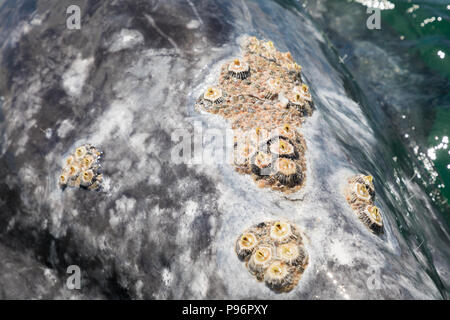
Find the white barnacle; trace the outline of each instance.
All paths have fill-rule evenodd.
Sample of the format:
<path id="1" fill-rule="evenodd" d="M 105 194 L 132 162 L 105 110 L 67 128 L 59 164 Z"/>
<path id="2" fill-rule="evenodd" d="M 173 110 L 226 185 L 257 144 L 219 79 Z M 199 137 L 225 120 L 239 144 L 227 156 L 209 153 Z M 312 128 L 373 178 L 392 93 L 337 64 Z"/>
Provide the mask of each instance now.
<path id="1" fill-rule="evenodd" d="M 80 184 L 83 186 L 87 187 L 92 184 L 94 176 L 94 172 L 91 170 L 85 170 L 81 172 L 80 177 Z"/>
<path id="2" fill-rule="evenodd" d="M 369 202 L 371 198 L 369 192 L 364 184 L 360 183 L 354 183 L 353 188 L 353 200 L 360 200 L 364 202 Z"/>
<path id="3" fill-rule="evenodd" d="M 95 161 L 95 158 L 91 155 L 87 155 L 80 160 L 80 165 L 82 169 L 86 169 L 90 168 Z"/>
<path id="4" fill-rule="evenodd" d="M 67 174 L 63 172 L 59 177 L 59 182 L 60 186 L 64 186 L 67 185 L 69 178 Z"/>
<path id="5" fill-rule="evenodd" d="M 85 156 L 87 152 L 87 148 L 85 146 L 81 146 L 77 148 L 76 147 L 75 153 L 75 157 L 76 159 L 80 159 L 84 157 Z"/>
<path id="6" fill-rule="evenodd" d="M 235 59 L 235 60 L 231 62 L 228 66 L 228 72 L 234 77 L 242 80 L 247 78 L 249 74 L 250 70 L 249 64 L 240 59 Z"/>
<path id="7" fill-rule="evenodd" d="M 261 245 L 253 252 L 248 263 L 248 267 L 250 272 L 254 275 L 260 280 L 263 278 L 265 269 L 267 268 L 271 261 L 273 256 L 273 248 L 269 245 Z"/>
<path id="8" fill-rule="evenodd" d="M 271 153 L 277 156 L 282 157 L 295 157 L 295 149 L 293 145 L 287 141 L 283 139 L 276 139 L 275 141 L 271 143 L 270 148 Z"/>
<path id="9" fill-rule="evenodd" d="M 271 78 L 267 80 L 266 85 L 267 91 L 266 95 L 266 99 L 271 99 L 278 95 L 280 92 L 282 88 L 282 83 L 280 79 L 278 78 Z"/>
<path id="10" fill-rule="evenodd" d="M 294 275 L 293 269 L 289 269 L 288 265 L 282 261 L 276 260 L 271 263 L 268 267 L 265 273 L 264 277 L 266 285 L 273 290 L 279 292 L 288 291 L 292 289 L 294 284 Z"/>
<path id="11" fill-rule="evenodd" d="M 258 242 L 257 238 L 255 234 L 250 232 L 246 232 L 241 235 L 241 237 L 237 240 L 236 245 L 236 252 L 239 258 L 242 259 L 246 259 L 252 252 L 255 247 L 258 243 Z"/>
<path id="12" fill-rule="evenodd" d="M 382 217 L 380 211 L 378 207 L 374 205 L 367 205 L 359 214 L 360 219 L 364 222 L 363 223 L 367 225 L 372 231 L 377 233 L 381 231 L 383 227 L 383 222 Z"/>
<path id="13" fill-rule="evenodd" d="M 209 101 L 213 103 L 219 104 L 219 103 L 223 102 L 223 94 L 221 89 L 216 87 L 211 87 L 207 89 L 203 96 L 205 100 Z"/>
<path id="14" fill-rule="evenodd" d="M 276 243 L 284 243 L 286 242 L 293 237 L 293 235 L 290 224 L 286 222 L 281 221 L 277 221 L 271 226 L 270 231 L 270 236 L 274 241 Z"/>

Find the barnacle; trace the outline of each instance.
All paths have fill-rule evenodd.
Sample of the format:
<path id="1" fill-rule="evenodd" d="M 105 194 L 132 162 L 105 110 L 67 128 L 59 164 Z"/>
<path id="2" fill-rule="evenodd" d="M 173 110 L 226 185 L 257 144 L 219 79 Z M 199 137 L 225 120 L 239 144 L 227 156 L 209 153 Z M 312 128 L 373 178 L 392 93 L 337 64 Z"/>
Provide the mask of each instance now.
<path id="1" fill-rule="evenodd" d="M 302 96 L 302 94 L 296 91 L 293 91 L 289 96 L 288 94 L 289 104 L 287 105 L 291 106 L 296 107 L 300 109 L 305 105 L 305 101 Z"/>
<path id="2" fill-rule="evenodd" d="M 85 157 L 81 159 L 80 164 L 81 168 L 85 169 L 89 168 L 93 164 L 95 160 L 93 156 L 91 155 L 86 155 Z"/>
<path id="3" fill-rule="evenodd" d="M 270 143 L 270 149 L 271 153 L 277 157 L 297 158 L 298 156 L 294 146 L 291 143 L 284 139 L 276 139 Z"/>
<path id="4" fill-rule="evenodd" d="M 89 143 L 76 148 L 74 152 L 65 159 L 63 168 L 58 180 L 59 186 L 64 190 L 67 186 L 76 188 L 80 187 L 87 188 L 90 190 L 97 190 L 101 188 L 102 176 L 100 172 L 101 168 L 99 162 L 102 154 L 103 153 Z"/>
<path id="5" fill-rule="evenodd" d="M 69 178 L 67 175 L 68 174 L 62 173 L 59 178 L 59 182 L 60 186 L 63 186 L 67 185 Z"/>
<path id="6" fill-rule="evenodd" d="M 93 181 L 94 175 L 93 171 L 91 170 L 85 170 L 81 172 L 80 177 L 81 181 L 81 185 L 87 187 L 91 185 Z"/>
<path id="7" fill-rule="evenodd" d="M 252 144 L 246 143 L 241 143 L 243 142 L 239 143 L 238 144 L 236 150 L 235 148 L 234 159 L 234 163 L 237 165 L 242 165 L 246 164 L 249 158 L 256 152 L 256 148 Z"/>
<path id="8" fill-rule="evenodd" d="M 75 177 L 79 173 L 80 169 L 79 163 L 75 162 L 73 163 L 67 167 L 65 171 L 69 177 Z"/>
<path id="9" fill-rule="evenodd" d="M 294 273 L 292 269 L 287 264 L 281 261 L 277 260 L 271 263 L 268 267 L 265 273 L 264 277 L 266 285 L 273 290 L 277 292 L 285 292 L 290 291 L 295 284 L 294 281 Z"/>
<path id="10" fill-rule="evenodd" d="M 258 146 L 269 139 L 269 133 L 267 130 L 260 127 L 257 127 L 250 131 L 249 139 L 252 144 Z"/>
<path id="11" fill-rule="evenodd" d="M 277 256 L 283 261 L 290 265 L 298 267 L 303 267 L 306 263 L 308 258 L 307 254 L 302 245 L 300 245 L 295 242 L 290 242 L 280 245 L 277 249 Z"/>
<path id="12" fill-rule="evenodd" d="M 247 233 L 243 233 L 241 237 L 237 240 L 236 245 L 236 252 L 239 258 L 243 260 L 247 259 L 257 244 L 258 243 L 257 238 L 255 234 L 250 232 L 245 232 Z"/>
<path id="13" fill-rule="evenodd" d="M 270 236 L 273 241 L 278 244 L 287 242 L 293 235 L 290 224 L 286 222 L 278 221 L 271 226 L 270 231 Z"/>
<path id="14" fill-rule="evenodd" d="M 70 155 L 70 156 L 66 158 L 65 163 L 68 166 L 72 165 L 76 160 L 74 156 Z"/>
<path id="15" fill-rule="evenodd" d="M 280 92 L 282 88 L 282 84 L 280 79 L 278 78 L 271 78 L 266 82 L 267 92 L 265 96 L 266 99 L 272 99 L 277 96 Z"/>
<path id="16" fill-rule="evenodd" d="M 222 103 L 224 99 L 223 98 L 222 90 L 219 88 L 213 87 L 209 87 L 204 94 L 204 99 L 213 103 L 217 104 Z"/>
<path id="17" fill-rule="evenodd" d="M 364 206 L 368 204 L 372 201 L 370 194 L 367 188 L 363 183 L 356 182 L 351 184 L 350 184 L 348 189 L 347 196 L 349 202 L 352 207 L 352 208 L 356 209 L 362 206 Z"/>
<path id="18" fill-rule="evenodd" d="M 251 174 L 253 179 L 262 187 L 268 187 L 274 190 L 289 193 L 299 190 L 303 185 L 306 166 L 305 153 L 306 143 L 301 134 L 296 128 L 300 128 L 306 117 L 312 114 L 312 102 L 307 87 L 303 86 L 300 67 L 289 52 L 281 52 L 276 49 L 274 43 L 270 41 L 261 41 L 254 37 L 247 37 L 242 43 L 243 56 L 225 63 L 220 69 L 220 73 L 217 83 L 202 94 L 196 101 L 195 109 L 220 115 L 231 122 L 232 129 L 247 132 L 235 140 L 234 157 L 235 170 L 244 174 Z M 273 173 L 276 157 L 287 158 L 294 160 L 295 173 L 286 175 L 282 172 L 286 169 L 280 169 L 278 173 Z M 269 175 L 261 174 L 262 166 L 267 166 L 269 162 L 266 154 L 271 156 Z M 258 155 L 258 150 L 265 154 Z"/>
<path id="19" fill-rule="evenodd" d="M 247 78 L 250 74 L 250 68 L 248 64 L 246 62 L 239 59 L 235 59 L 234 61 L 229 64 L 228 69 L 229 74 L 234 77 L 238 79 L 243 80 Z"/>
<path id="20" fill-rule="evenodd" d="M 270 136 L 275 138 L 280 136 L 290 140 L 291 141 L 295 141 L 296 137 L 296 132 L 294 128 L 289 124 L 285 123 L 282 127 L 275 128 L 277 129 L 272 130 L 271 134 L 272 135 Z"/>
<path id="21" fill-rule="evenodd" d="M 302 180 L 302 173 L 294 161 L 290 159 L 286 158 L 278 158 L 275 163 L 275 167 L 276 177 L 279 182 L 283 185 L 290 187 L 300 184 Z"/>
<path id="22" fill-rule="evenodd" d="M 373 177 L 370 175 L 356 175 L 358 176 L 349 177 L 345 195 L 347 201 L 355 213 L 368 228 L 375 233 L 380 233 L 383 228 L 383 220 L 379 208 L 374 205 L 375 191 L 373 183 Z"/>
<path id="23" fill-rule="evenodd" d="M 287 66 L 288 71 L 292 73 L 295 73 L 300 74 L 302 69 L 302 67 L 298 64 L 294 62 L 293 63 L 289 63 Z"/>
<path id="24" fill-rule="evenodd" d="M 270 172 L 271 163 L 272 159 L 270 155 L 264 152 L 260 151 L 251 159 L 252 172 L 259 176 L 264 175 L 268 175 L 272 172 Z"/>
<path id="25" fill-rule="evenodd" d="M 374 205 L 367 205 L 364 209 L 359 212 L 359 217 L 373 232 L 378 233 L 382 231 L 383 225 L 382 217 L 380 211 L 378 207 Z"/>
<path id="26" fill-rule="evenodd" d="M 267 222 L 260 223 L 243 232 L 239 237 L 236 243 L 236 253 L 241 261 L 245 261 L 249 272 L 260 281 L 264 280 L 267 286 L 272 290 L 279 293 L 292 290 L 298 282 L 301 276 L 304 272 L 308 264 L 308 255 L 303 244 L 303 240 L 300 233 L 296 232 L 297 228 L 289 222 L 281 221 Z"/>
<path id="27" fill-rule="evenodd" d="M 252 274 L 256 276 L 258 280 L 262 280 L 265 269 L 267 268 L 271 261 L 273 256 L 273 247 L 266 245 L 262 245 L 257 247 L 251 256 L 248 265 L 249 270 Z"/>
<path id="28" fill-rule="evenodd" d="M 79 159 L 83 158 L 87 152 L 87 148 L 84 146 L 82 146 L 77 148 L 76 147 L 75 156 L 78 160 Z"/>
<path id="29" fill-rule="evenodd" d="M 312 100 L 311 94 L 310 94 L 308 86 L 306 84 L 302 84 L 302 86 L 300 87 L 295 87 L 293 91 L 296 93 L 298 93 L 303 100 L 307 100 L 305 101 L 311 102 Z"/>
<path id="30" fill-rule="evenodd" d="M 371 197 L 374 198 L 375 196 L 375 190 L 373 182 L 373 177 L 370 175 L 365 175 L 361 174 L 353 177 L 349 179 L 350 181 L 348 182 L 352 183 L 356 183 L 364 184 L 368 191 Z"/>

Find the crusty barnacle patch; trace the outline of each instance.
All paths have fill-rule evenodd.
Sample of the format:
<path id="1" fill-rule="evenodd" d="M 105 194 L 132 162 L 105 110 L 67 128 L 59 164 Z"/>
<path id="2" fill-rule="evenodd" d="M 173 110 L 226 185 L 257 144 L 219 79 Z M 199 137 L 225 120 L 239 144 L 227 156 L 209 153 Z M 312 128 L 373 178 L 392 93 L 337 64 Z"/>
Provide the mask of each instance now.
<path id="1" fill-rule="evenodd" d="M 220 115 L 231 122 L 231 129 L 245 131 L 248 139 L 247 143 L 256 148 L 247 154 L 248 145 L 244 147 L 234 146 L 235 159 L 234 163 L 238 172 L 251 175 L 259 187 L 268 187 L 274 190 L 289 193 L 299 190 L 305 184 L 305 154 L 306 144 L 299 130 L 308 115 L 312 115 L 313 105 L 312 98 L 308 88 L 302 79 L 301 66 L 295 62 L 291 53 L 278 51 L 273 42 L 260 40 L 254 37 L 247 37 L 242 44 L 242 57 L 227 62 L 222 65 L 217 83 L 204 91 L 197 100 L 195 105 L 196 109 Z M 261 174 L 259 168 L 263 161 L 251 162 L 252 156 L 257 155 L 259 150 L 271 156 L 271 168 L 277 157 L 287 157 L 295 160 L 296 168 L 302 173 L 292 177 L 284 177 L 273 172 L 269 174 Z M 273 138 L 280 139 L 279 145 L 270 145 Z"/>
<path id="2" fill-rule="evenodd" d="M 286 221 L 271 221 L 258 224 L 244 231 L 239 237 L 236 242 L 236 253 L 240 260 L 244 261 L 250 274 L 254 276 L 258 281 L 264 281 L 267 287 L 278 293 L 291 291 L 296 286 L 307 266 L 309 260 L 308 255 L 303 243 L 303 239 L 297 227 Z"/>
<path id="3" fill-rule="evenodd" d="M 381 213 L 378 207 L 374 205 L 375 197 L 375 190 L 373 182 L 373 177 L 370 175 L 364 175 L 360 174 L 349 178 L 348 178 L 345 190 L 345 196 L 348 203 L 358 217 L 372 232 L 377 233 L 383 232 L 383 221 Z"/>
<path id="4" fill-rule="evenodd" d="M 68 187 L 78 188 L 82 188 L 90 190 L 99 190 L 101 187 L 102 180 L 100 160 L 101 160 L 102 152 L 90 144 L 86 144 L 76 148 L 73 153 L 68 156 L 64 161 L 63 167 L 59 176 L 58 183 L 63 190 Z"/>

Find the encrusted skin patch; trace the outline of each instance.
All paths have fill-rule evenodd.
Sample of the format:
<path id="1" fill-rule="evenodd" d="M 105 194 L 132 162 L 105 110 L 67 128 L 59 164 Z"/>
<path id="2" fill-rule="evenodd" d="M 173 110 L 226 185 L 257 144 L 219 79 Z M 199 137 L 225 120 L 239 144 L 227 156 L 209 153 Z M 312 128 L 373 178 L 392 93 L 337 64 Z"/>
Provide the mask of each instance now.
<path id="1" fill-rule="evenodd" d="M 375 189 L 373 183 L 373 177 L 369 175 L 368 176 L 360 174 L 349 178 L 348 180 L 348 184 L 345 191 L 345 196 L 347 201 L 355 213 L 364 224 L 374 233 L 381 233 L 383 230 L 383 222 L 381 212 L 374 204 L 375 196 Z"/>
<path id="2" fill-rule="evenodd" d="M 283 53 L 277 50 L 271 41 L 261 41 L 254 37 L 247 37 L 242 44 L 243 58 L 234 59 L 225 63 L 222 67 L 217 85 L 207 88 L 196 101 L 196 109 L 220 115 L 230 121 L 235 134 L 234 164 L 238 172 L 252 175 L 259 187 L 269 187 L 273 189 L 288 193 L 298 191 L 305 182 L 306 161 L 304 156 L 306 147 L 304 139 L 298 130 L 307 116 L 311 115 L 313 111 L 312 99 L 307 85 L 302 81 L 301 68 L 293 59 L 289 52 Z"/>
<path id="3" fill-rule="evenodd" d="M 89 143 L 76 148 L 73 153 L 66 158 L 59 178 L 59 185 L 63 190 L 67 187 L 80 188 L 91 190 L 99 190 L 102 186 L 102 178 L 100 161 L 103 153 Z"/>
<path id="4" fill-rule="evenodd" d="M 272 290 L 279 293 L 291 291 L 296 286 L 308 264 L 309 258 L 303 243 L 303 240 L 297 227 L 289 222 L 280 220 L 280 221 L 263 222 L 252 227 L 244 231 L 239 237 L 236 242 L 235 250 L 240 260 L 245 262 L 249 272 L 259 281 L 264 281 L 267 286 Z"/>

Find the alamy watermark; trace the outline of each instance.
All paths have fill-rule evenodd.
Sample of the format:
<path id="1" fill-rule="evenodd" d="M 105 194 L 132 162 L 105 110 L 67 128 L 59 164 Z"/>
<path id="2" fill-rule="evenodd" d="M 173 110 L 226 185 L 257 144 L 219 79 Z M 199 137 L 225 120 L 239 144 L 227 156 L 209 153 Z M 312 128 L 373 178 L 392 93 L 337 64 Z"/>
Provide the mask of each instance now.
<path id="1" fill-rule="evenodd" d="M 70 5 L 66 10 L 66 15 L 70 15 L 66 18 L 66 25 L 67 29 L 72 30 L 80 30 L 81 28 L 81 10 L 79 6 L 77 5 Z"/>
<path id="2" fill-rule="evenodd" d="M 79 266 L 75 265 L 70 265 L 67 269 L 66 273 L 71 275 L 66 279 L 66 285 L 69 290 L 80 290 L 81 288 L 81 270 Z"/>
<path id="3" fill-rule="evenodd" d="M 366 24 L 367 28 L 371 30 L 376 29 L 378 30 L 381 29 L 381 10 L 378 8 L 367 8 L 366 13 L 371 15 L 367 18 Z"/>

